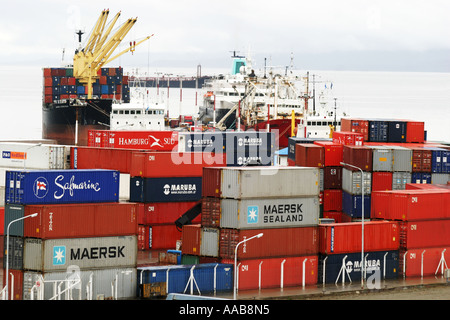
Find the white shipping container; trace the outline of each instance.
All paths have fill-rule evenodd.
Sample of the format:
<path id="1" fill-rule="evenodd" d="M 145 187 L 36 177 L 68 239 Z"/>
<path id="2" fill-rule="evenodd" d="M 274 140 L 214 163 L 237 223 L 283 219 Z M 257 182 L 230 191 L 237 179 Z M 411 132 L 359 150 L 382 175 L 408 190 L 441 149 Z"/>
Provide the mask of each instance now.
<path id="1" fill-rule="evenodd" d="M 288 197 L 319 196 L 319 190 L 320 176 L 318 168 L 310 167 L 244 167 L 242 168 L 222 168 L 221 187 L 222 197 L 235 199 L 254 198 L 273 198 Z"/>
<path id="2" fill-rule="evenodd" d="M 0 161 L 0 167 L 27 169 L 70 169 L 70 164 L 69 160 L 70 154 L 70 146 L 29 143 L 23 143 L 1 142 L 0 145 L 1 156 Z"/>
<path id="3" fill-rule="evenodd" d="M 448 181 L 450 181 L 450 174 L 446 173 L 432 173 L 431 176 L 431 183 L 434 184 L 447 184 Z"/>
<path id="4" fill-rule="evenodd" d="M 364 189 L 364 195 L 369 195 L 371 192 L 371 184 L 372 172 L 364 172 L 363 182 L 363 186 L 361 184 L 361 171 L 353 171 L 343 168 L 342 171 L 342 190 L 343 190 L 353 195 L 362 195 L 362 186 Z"/>
<path id="5" fill-rule="evenodd" d="M 128 299 L 136 297 L 137 283 L 137 272 L 136 268 L 109 268 L 103 269 L 81 270 L 75 267 L 69 267 L 67 271 L 51 272 L 47 273 L 26 271 L 23 278 L 23 300 L 31 300 L 31 290 L 38 280 L 45 281 L 38 285 L 44 287 L 44 300 L 48 300 L 55 296 L 54 288 L 54 284 L 59 285 L 62 283 L 61 291 L 65 289 L 68 282 L 73 279 L 72 299 L 77 300 L 79 299 L 84 300 L 90 299 L 94 300 L 101 299 L 108 299 L 114 297 L 118 299 Z M 37 298 L 37 289 L 33 292 L 35 301 Z M 63 292 L 62 300 L 66 296 Z"/>
<path id="6" fill-rule="evenodd" d="M 126 173 L 120 173 L 119 184 L 119 200 L 122 201 L 129 201 L 130 197 L 130 174 Z"/>
<path id="7" fill-rule="evenodd" d="M 320 208 L 318 197 L 305 197 L 301 198 L 289 198 L 273 199 L 269 198 L 237 200 L 233 199 L 221 199 L 221 207 L 220 228 L 247 229 L 278 228 L 313 226 L 317 226 L 319 222 Z"/>
<path id="8" fill-rule="evenodd" d="M 105 268 L 118 267 L 135 267 L 137 262 L 137 236 L 131 236 L 104 237 L 82 238 L 56 239 L 50 239 L 46 240 L 33 238 L 25 238 L 24 242 L 23 257 L 23 270 L 29 270 L 47 272 L 65 270 L 70 266 L 77 266 L 81 269 Z"/>

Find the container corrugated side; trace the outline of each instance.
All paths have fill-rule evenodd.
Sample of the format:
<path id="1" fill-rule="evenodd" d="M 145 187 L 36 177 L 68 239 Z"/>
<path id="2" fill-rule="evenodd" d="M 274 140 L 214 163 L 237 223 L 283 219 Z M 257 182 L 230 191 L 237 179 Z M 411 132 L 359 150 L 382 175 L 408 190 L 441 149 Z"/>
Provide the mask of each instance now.
<path id="1" fill-rule="evenodd" d="M 372 163 L 373 159 L 372 153 L 372 149 L 366 146 L 356 146 L 344 145 L 343 150 L 343 162 L 357 167 L 365 171 L 372 172 Z M 346 167 L 347 169 L 355 171 L 357 169 L 350 167 Z"/>
<path id="2" fill-rule="evenodd" d="M 119 198 L 119 172 L 114 170 L 43 170 L 9 171 L 6 172 L 6 181 L 5 202 L 13 204 L 46 204 L 96 202 L 117 202 Z"/>
<path id="3" fill-rule="evenodd" d="M 0 166 L 3 167 L 35 169 L 66 169 L 70 166 L 67 161 L 67 157 L 70 152 L 70 146 L 55 145 L 24 143 L 0 142 L 0 151 L 2 155 L 0 159 Z"/>
<path id="4" fill-rule="evenodd" d="M 412 170 L 412 151 L 411 149 L 399 146 L 389 146 L 390 149 L 392 149 L 393 157 L 393 166 L 392 171 L 397 172 L 411 172 Z"/>
<path id="5" fill-rule="evenodd" d="M 406 184 L 411 183 L 411 173 L 409 172 L 393 172 L 392 189 L 393 190 L 404 190 L 406 185 Z"/>
<path id="6" fill-rule="evenodd" d="M 319 283 L 342 283 L 342 277 L 345 277 L 345 283 L 357 281 L 361 279 L 362 264 L 361 263 L 361 252 L 355 253 L 348 253 L 325 255 L 319 255 L 319 266 L 318 279 Z M 398 277 L 399 269 L 399 250 L 391 250 L 389 251 L 375 251 L 365 252 L 365 265 L 366 279 L 378 273 L 381 279 L 395 279 Z M 345 272 L 341 272 L 344 257 L 346 267 Z M 325 275 L 325 282 L 323 276 L 323 275 Z"/>
<path id="7" fill-rule="evenodd" d="M 350 223 L 319 224 L 320 242 L 320 254 L 337 254 L 344 253 L 361 252 L 362 222 L 354 222 Z M 372 251 L 393 250 L 398 250 L 400 242 L 399 237 L 399 229 L 398 222 L 388 221 L 364 221 L 364 250 L 368 252 Z"/>
<path id="8" fill-rule="evenodd" d="M 108 148 L 100 147 L 82 147 L 79 146 L 71 148 L 71 157 L 70 164 L 72 169 L 105 169 L 116 170 L 122 173 L 130 173 L 132 168 L 131 159 L 133 152 L 137 152 L 138 150 Z"/>
<path id="9" fill-rule="evenodd" d="M 401 266 L 399 272 L 400 275 L 405 275 L 406 277 L 429 276 L 435 276 L 437 270 L 437 275 L 441 274 L 440 273 L 440 269 L 441 268 L 437 269 L 441 262 L 442 255 L 443 251 L 445 255 L 450 251 L 450 246 L 443 246 L 445 247 L 422 248 L 418 248 L 408 249 L 407 252 L 402 251 L 400 255 L 400 260 Z M 405 262 L 405 266 L 403 266 L 403 259 Z"/>
<path id="10" fill-rule="evenodd" d="M 23 205 L 11 204 L 6 204 L 4 208 L 4 218 L 2 224 L 4 224 L 4 232 L 2 229 L 2 234 L 7 234 L 7 230 L 9 223 L 17 219 L 23 218 L 25 210 L 24 211 L 25 207 Z M 9 236 L 19 236 L 23 237 L 24 231 L 24 220 L 20 220 L 11 224 L 9 230 Z"/>
<path id="11" fill-rule="evenodd" d="M 248 168 L 223 168 L 221 180 L 221 197 L 226 198 L 242 199 L 245 198 L 259 198 L 266 197 L 270 198 L 279 197 L 288 197 L 317 196 L 319 193 L 319 168 L 299 167 L 250 167 Z"/>
<path id="12" fill-rule="evenodd" d="M 318 227 L 294 227 L 290 228 L 253 229 L 244 230 L 220 228 L 220 258 L 234 258 L 234 251 L 236 243 L 256 235 L 263 233 L 262 237 L 246 242 L 239 247 L 237 254 L 239 259 L 248 259 L 268 257 L 304 255 L 312 255 L 318 253 L 319 240 L 318 233 Z"/>
<path id="13" fill-rule="evenodd" d="M 381 191 L 392 190 L 393 175 L 392 172 L 373 172 L 372 175 L 372 185 L 371 192 L 377 191 Z"/>
<path id="14" fill-rule="evenodd" d="M 352 218 L 362 218 L 362 195 L 353 195 L 344 191 L 342 193 L 342 211 Z M 370 216 L 371 208 L 371 195 L 364 195 L 364 217 L 366 218 Z"/>
<path id="15" fill-rule="evenodd" d="M 304 256 L 285 256 L 269 258 L 241 259 L 238 262 L 238 274 L 236 275 L 238 279 L 237 289 L 242 290 L 252 290 L 259 289 L 287 287 L 307 285 L 313 285 L 317 283 L 318 263 L 318 255 L 306 255 Z M 305 275 L 303 284 L 303 273 Z"/>
<path id="16" fill-rule="evenodd" d="M 30 205 L 24 206 L 25 210 L 25 217 L 38 212 L 38 216 L 33 218 L 24 220 L 24 236 L 32 238 L 51 239 L 96 237 L 133 235 L 137 235 L 137 203 L 119 202 L 118 203 L 78 204 L 48 205 Z"/>
<path id="17" fill-rule="evenodd" d="M 320 212 L 318 197 L 303 197 L 301 198 L 291 198 L 273 199 L 267 198 L 235 200 L 237 199 L 221 199 L 221 205 L 220 228 L 249 229 L 274 228 L 290 227 L 313 226 L 317 226 Z"/>
<path id="18" fill-rule="evenodd" d="M 88 300 L 86 289 L 92 278 L 92 299 L 95 300 L 102 298 L 107 299 L 113 298 L 112 294 L 111 285 L 114 281 L 117 285 L 117 294 L 116 298 L 121 299 L 129 299 L 136 298 L 137 282 L 137 272 L 136 268 L 108 268 L 85 270 L 79 270 L 75 268 L 68 268 L 67 271 L 51 272 L 46 273 L 38 272 L 25 271 L 23 279 L 23 300 L 31 300 L 31 289 L 42 276 L 45 284 L 39 284 L 44 287 L 44 300 L 48 300 L 54 296 L 53 282 L 61 283 L 63 280 L 72 279 L 76 280 L 80 279 L 81 283 L 76 285 L 73 294 L 73 299 L 78 299 L 78 293 L 81 293 L 81 300 Z M 36 298 L 36 290 L 34 293 Z"/>
<path id="19" fill-rule="evenodd" d="M 117 267 L 135 267 L 137 260 L 137 236 L 119 236 L 117 237 L 104 237 L 82 238 L 60 239 L 53 239 L 45 240 L 33 238 L 24 238 L 24 262 L 23 266 L 24 270 L 29 270 L 46 272 L 55 271 L 66 270 L 68 266 L 77 266 L 81 269 L 87 269 Z"/>
<path id="20" fill-rule="evenodd" d="M 324 154 L 325 161 L 324 163 L 325 167 L 332 166 L 341 166 L 341 162 L 343 161 L 343 145 L 338 143 L 335 143 L 331 141 L 315 141 L 314 144 L 321 146 L 325 147 L 324 148 L 325 156 Z"/>
<path id="21" fill-rule="evenodd" d="M 450 233 L 450 219 L 442 219 L 440 220 L 431 220 L 409 221 L 400 222 L 400 248 L 407 250 L 417 248 L 437 247 L 450 246 L 450 237 L 448 236 Z"/>
<path id="22" fill-rule="evenodd" d="M 219 256 L 219 235 L 220 231 L 218 228 L 202 227 L 201 233 L 200 252 L 201 257 L 202 256 L 217 257 Z"/>
<path id="23" fill-rule="evenodd" d="M 371 146 L 372 150 L 373 161 L 372 164 L 372 171 L 392 172 L 393 170 L 393 156 L 392 151 L 390 148 L 381 146 Z"/>

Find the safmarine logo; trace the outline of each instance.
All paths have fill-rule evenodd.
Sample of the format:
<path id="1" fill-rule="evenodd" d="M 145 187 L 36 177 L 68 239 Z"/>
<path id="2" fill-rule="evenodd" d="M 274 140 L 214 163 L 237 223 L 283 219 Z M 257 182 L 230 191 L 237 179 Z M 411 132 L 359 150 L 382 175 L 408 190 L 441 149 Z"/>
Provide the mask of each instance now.
<path id="1" fill-rule="evenodd" d="M 66 262 L 66 247 L 64 246 L 54 246 L 53 249 L 53 265 L 64 265 Z"/>
<path id="2" fill-rule="evenodd" d="M 36 197 L 41 199 L 45 197 L 47 195 L 48 191 L 48 183 L 47 179 L 43 177 L 40 177 L 36 179 L 33 186 L 33 190 Z"/>
<path id="3" fill-rule="evenodd" d="M 259 212 L 258 206 L 248 206 L 247 211 L 247 223 L 250 224 L 254 224 L 258 222 L 258 218 Z"/>

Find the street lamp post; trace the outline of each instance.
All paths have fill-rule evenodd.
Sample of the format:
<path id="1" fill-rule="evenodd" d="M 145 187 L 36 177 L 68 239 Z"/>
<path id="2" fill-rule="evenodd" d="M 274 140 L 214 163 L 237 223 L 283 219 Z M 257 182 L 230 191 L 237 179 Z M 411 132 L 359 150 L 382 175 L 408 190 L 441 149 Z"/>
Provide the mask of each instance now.
<path id="1" fill-rule="evenodd" d="M 5 288 L 6 286 L 6 300 L 8 300 L 9 290 L 9 286 L 8 288 L 9 282 L 9 248 L 9 230 L 11 225 L 16 222 L 23 220 L 27 218 L 32 218 L 37 216 L 39 214 L 37 213 L 33 213 L 33 214 L 16 219 L 10 222 L 9 223 L 7 227 L 7 234 L 6 253 L 6 267 L 5 271 L 6 281 Z"/>
<path id="2" fill-rule="evenodd" d="M 364 253 L 364 171 L 360 168 L 356 166 L 347 163 L 341 162 L 339 163 L 344 166 L 348 166 L 356 169 L 360 171 L 361 175 L 361 185 L 362 205 L 362 222 L 361 229 L 362 233 L 361 240 L 361 289 L 365 288 L 364 287 L 364 272 L 365 268 Z"/>
<path id="3" fill-rule="evenodd" d="M 263 233 L 260 233 L 247 239 L 245 239 L 237 244 L 235 248 L 234 268 L 234 282 L 233 295 L 233 299 L 236 300 L 237 288 L 237 252 L 239 245 L 255 238 L 261 238 L 263 235 Z"/>

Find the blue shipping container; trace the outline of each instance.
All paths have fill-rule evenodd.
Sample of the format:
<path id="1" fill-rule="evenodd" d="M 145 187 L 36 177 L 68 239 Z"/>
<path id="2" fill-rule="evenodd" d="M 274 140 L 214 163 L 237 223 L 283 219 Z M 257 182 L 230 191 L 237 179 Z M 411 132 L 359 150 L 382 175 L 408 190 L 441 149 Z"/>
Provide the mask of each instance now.
<path id="1" fill-rule="evenodd" d="M 342 190 L 342 211 L 353 218 L 362 218 L 362 195 L 353 195 Z M 370 218 L 371 206 L 371 199 L 370 195 L 364 195 L 364 218 Z"/>
<path id="2" fill-rule="evenodd" d="M 196 280 L 192 283 L 194 294 L 204 293 L 221 292 L 231 291 L 233 287 L 233 264 L 207 263 L 207 264 L 187 265 L 171 265 L 163 266 L 137 267 L 137 273 L 138 291 L 137 296 L 142 298 L 142 286 L 140 285 L 161 282 L 167 283 L 167 293 L 190 293 L 191 280 Z M 190 279 L 191 271 L 192 270 L 193 279 Z"/>
<path id="3" fill-rule="evenodd" d="M 108 85 L 101 85 L 101 94 L 109 94 L 110 88 L 110 86 Z"/>
<path id="4" fill-rule="evenodd" d="M 343 254 L 319 255 L 319 263 L 318 267 L 319 283 L 323 283 L 323 279 L 324 259 L 325 261 L 325 283 L 342 283 L 342 277 L 345 276 L 345 282 L 347 283 L 351 281 L 353 282 L 361 279 L 361 253 L 346 253 Z M 378 251 L 374 252 L 364 252 L 365 259 L 366 279 L 368 284 L 376 285 L 378 281 L 385 279 L 395 279 L 398 277 L 399 261 L 399 251 Z M 343 258 L 347 256 L 345 260 L 345 270 L 342 270 Z"/>
<path id="5" fill-rule="evenodd" d="M 423 149 L 431 150 L 432 152 L 431 165 L 431 172 L 434 173 L 449 173 L 448 168 L 449 170 L 448 159 L 450 155 L 450 151 L 442 148 L 435 148 L 427 147 Z"/>
<path id="6" fill-rule="evenodd" d="M 431 173 L 415 172 L 413 172 L 411 176 L 411 183 L 422 184 L 431 184 Z"/>
<path id="7" fill-rule="evenodd" d="M 78 86 L 77 89 L 77 93 L 80 94 L 85 94 L 85 87 L 83 86 Z"/>
<path id="8" fill-rule="evenodd" d="M 383 120 L 369 120 L 369 141 L 372 142 L 387 142 L 388 134 L 388 122 Z"/>
<path id="9" fill-rule="evenodd" d="M 400 142 L 398 143 L 406 142 L 406 134 L 407 122 L 403 121 L 394 120 L 390 120 L 389 122 L 388 120 L 388 136 L 387 141 L 390 142 Z"/>
<path id="10" fill-rule="evenodd" d="M 135 202 L 168 202 L 197 201 L 201 199 L 202 177 L 181 177 L 159 178 L 153 178 L 131 177 L 130 182 L 130 201 Z"/>
<path id="11" fill-rule="evenodd" d="M 92 170 L 41 170 L 7 171 L 6 174 L 5 203 L 10 204 L 37 204 L 103 202 L 117 202 L 119 199 L 119 172 L 114 170 L 106 170 L 94 169 Z"/>

